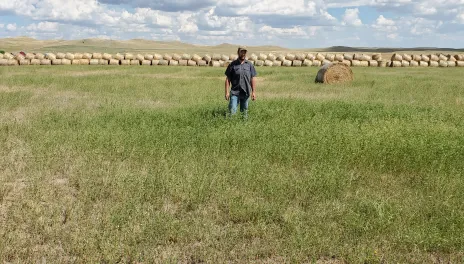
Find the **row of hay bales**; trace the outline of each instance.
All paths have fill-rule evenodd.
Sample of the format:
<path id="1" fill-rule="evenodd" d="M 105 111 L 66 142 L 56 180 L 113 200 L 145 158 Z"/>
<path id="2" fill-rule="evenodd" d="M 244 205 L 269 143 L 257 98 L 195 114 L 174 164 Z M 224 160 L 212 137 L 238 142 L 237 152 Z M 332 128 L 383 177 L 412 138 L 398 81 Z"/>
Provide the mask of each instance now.
<path id="1" fill-rule="evenodd" d="M 138 54 L 128 53 L 122 54 L 118 53 L 114 55 L 106 53 L 23 53 L 14 54 L 6 53 L 0 55 L 0 65 L 110 65 L 158 65 L 181 66 L 201 66 L 224 67 L 237 58 L 236 54 L 227 55 L 217 54 L 200 56 L 196 54 L 192 55 L 188 54 Z M 384 60 L 380 54 L 359 54 L 347 53 L 329 54 L 317 53 L 277 54 L 271 53 L 267 54 L 263 53 L 255 54 L 253 53 L 248 56 L 248 60 L 257 66 L 285 66 L 289 67 L 310 66 L 314 66 L 318 67 L 335 62 L 344 64 L 348 66 L 371 67 L 405 67 L 409 66 L 440 67 L 464 66 L 464 55 L 446 55 L 442 54 L 422 55 L 394 54 L 390 60 Z"/>

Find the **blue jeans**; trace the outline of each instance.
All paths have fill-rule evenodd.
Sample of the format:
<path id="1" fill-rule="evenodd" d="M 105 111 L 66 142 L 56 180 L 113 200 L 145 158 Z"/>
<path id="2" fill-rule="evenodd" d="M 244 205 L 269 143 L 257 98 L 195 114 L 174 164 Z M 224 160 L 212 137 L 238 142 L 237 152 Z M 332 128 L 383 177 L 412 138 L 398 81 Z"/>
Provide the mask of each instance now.
<path id="1" fill-rule="evenodd" d="M 246 118 L 247 116 L 248 110 L 249 96 L 245 95 L 231 95 L 229 101 L 229 111 L 231 115 L 237 114 L 236 113 L 238 104 L 240 104 L 240 111 Z"/>

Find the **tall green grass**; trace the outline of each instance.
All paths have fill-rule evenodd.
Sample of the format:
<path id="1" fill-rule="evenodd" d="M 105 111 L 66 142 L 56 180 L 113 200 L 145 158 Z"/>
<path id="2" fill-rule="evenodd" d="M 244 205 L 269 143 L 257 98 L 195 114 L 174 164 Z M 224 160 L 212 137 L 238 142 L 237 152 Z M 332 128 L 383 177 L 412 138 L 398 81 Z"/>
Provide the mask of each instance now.
<path id="1" fill-rule="evenodd" d="M 462 261 L 464 240 L 464 180 L 463 91 L 458 80 L 462 69 L 354 69 L 355 81 L 350 84 L 330 86 L 313 84 L 316 69 L 258 68 L 258 101 L 250 103 L 249 120 L 225 117 L 227 102 L 223 100 L 223 69 L 152 67 L 87 67 L 1 68 L 0 89 L 1 115 L 0 136 L 0 164 L 2 207 L 0 234 L 0 259 L 12 262 L 26 262 L 44 259 L 53 262 L 157 262 L 161 263 L 286 262 L 311 262 L 334 259 L 351 263 L 406 262 Z"/>

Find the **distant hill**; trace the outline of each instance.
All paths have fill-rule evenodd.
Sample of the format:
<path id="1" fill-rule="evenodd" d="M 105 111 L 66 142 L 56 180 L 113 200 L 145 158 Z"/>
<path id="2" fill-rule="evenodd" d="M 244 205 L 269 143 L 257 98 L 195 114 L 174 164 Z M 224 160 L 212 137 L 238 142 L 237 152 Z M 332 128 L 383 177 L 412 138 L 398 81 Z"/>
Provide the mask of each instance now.
<path id="1" fill-rule="evenodd" d="M 0 39 L 0 50 L 12 52 L 24 51 L 29 52 L 105 52 L 112 53 L 123 52 L 182 53 L 182 52 L 203 54 L 208 53 L 219 53 L 228 54 L 235 53 L 237 48 L 235 44 L 224 43 L 215 46 L 197 45 L 175 41 L 158 41 L 142 39 L 120 40 L 96 39 L 92 38 L 88 39 L 74 40 L 39 40 L 28 37 L 18 37 L 14 38 L 6 38 Z M 355 52 L 382 53 L 388 56 L 394 52 L 425 52 L 432 53 L 445 52 L 452 53 L 463 52 L 464 49 L 438 48 L 430 47 L 406 48 L 359 47 L 334 46 L 329 48 L 309 49 L 292 49 L 276 46 L 248 46 L 249 51 L 254 53 L 263 52 L 285 53 L 290 52 Z"/>

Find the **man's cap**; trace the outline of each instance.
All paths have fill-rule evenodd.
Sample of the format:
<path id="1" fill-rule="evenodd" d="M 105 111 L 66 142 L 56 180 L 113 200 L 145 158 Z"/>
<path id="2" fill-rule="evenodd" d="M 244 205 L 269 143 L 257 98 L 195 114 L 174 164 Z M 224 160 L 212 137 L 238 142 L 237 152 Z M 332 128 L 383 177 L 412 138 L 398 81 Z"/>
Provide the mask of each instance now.
<path id="1" fill-rule="evenodd" d="M 239 51 L 243 50 L 247 51 L 247 47 L 242 45 L 241 44 L 238 48 L 238 52 L 241 52 Z"/>

